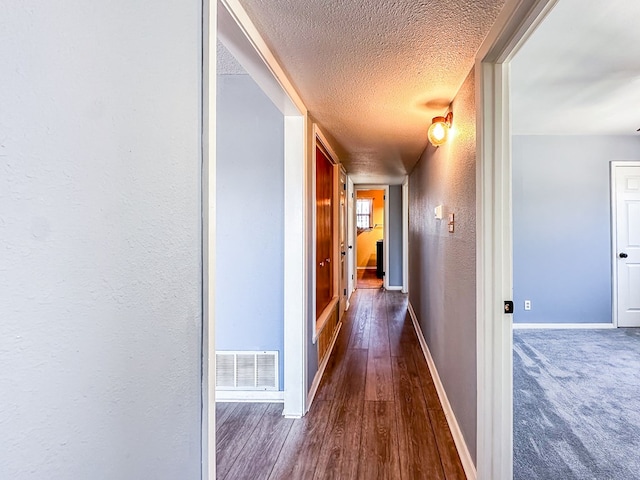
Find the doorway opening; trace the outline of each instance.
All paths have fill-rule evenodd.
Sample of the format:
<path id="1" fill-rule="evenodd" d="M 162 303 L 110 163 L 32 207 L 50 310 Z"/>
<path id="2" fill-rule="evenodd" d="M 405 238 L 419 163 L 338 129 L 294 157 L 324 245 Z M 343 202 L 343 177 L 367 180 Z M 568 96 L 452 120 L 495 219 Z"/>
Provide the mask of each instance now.
<path id="1" fill-rule="evenodd" d="M 357 277 L 356 288 L 367 289 L 378 289 L 384 286 L 385 265 L 384 245 L 385 241 L 385 211 L 386 189 L 363 189 L 357 188 L 356 193 L 355 215 L 356 239 L 356 265 Z"/>

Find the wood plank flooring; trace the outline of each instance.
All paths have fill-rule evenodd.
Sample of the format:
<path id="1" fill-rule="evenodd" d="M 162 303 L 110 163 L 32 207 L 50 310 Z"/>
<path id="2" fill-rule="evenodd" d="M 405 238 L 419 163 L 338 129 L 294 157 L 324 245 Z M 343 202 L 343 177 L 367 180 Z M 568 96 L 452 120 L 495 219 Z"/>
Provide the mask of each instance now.
<path id="1" fill-rule="evenodd" d="M 407 312 L 407 297 L 400 293 L 381 290 L 359 289 L 354 294 L 324 376 L 310 411 L 304 418 L 295 420 L 282 418 L 282 404 L 241 404 L 221 403 L 216 405 L 217 439 L 217 478 L 231 480 L 252 479 L 405 479 L 456 480 L 466 478 L 432 379 Z"/>
<path id="2" fill-rule="evenodd" d="M 377 277 L 376 273 L 376 269 L 366 268 L 368 269 L 357 269 L 357 275 L 356 284 L 358 289 L 373 289 L 382 288 L 383 284 L 383 279 Z"/>

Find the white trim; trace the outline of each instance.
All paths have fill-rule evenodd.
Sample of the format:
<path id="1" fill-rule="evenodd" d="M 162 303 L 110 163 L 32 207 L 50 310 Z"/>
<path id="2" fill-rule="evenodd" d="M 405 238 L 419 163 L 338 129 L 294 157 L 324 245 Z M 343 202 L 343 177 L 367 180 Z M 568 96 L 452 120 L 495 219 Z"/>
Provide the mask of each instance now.
<path id="1" fill-rule="evenodd" d="M 314 399 L 325 371 L 328 361 L 332 353 L 340 331 L 342 326 L 342 322 L 339 322 L 336 328 L 335 333 L 332 340 L 328 350 L 323 360 L 319 366 L 313 381 L 307 397 L 307 410 L 310 408 Z"/>
<path id="2" fill-rule="evenodd" d="M 613 323 L 513 323 L 513 329 L 517 330 L 540 329 L 538 330 L 549 329 L 609 329 L 616 328 Z"/>
<path id="3" fill-rule="evenodd" d="M 476 179 L 476 255 L 477 388 L 477 473 L 480 480 L 507 480 L 513 478 L 513 393 L 512 318 L 504 313 L 503 302 L 512 298 L 511 158 L 509 112 L 509 61 L 515 53 L 555 4 L 557 0 L 507 0 L 497 19 L 480 48 L 476 57 L 476 108 L 477 156 Z"/>
<path id="4" fill-rule="evenodd" d="M 324 148 L 329 157 L 330 162 L 334 165 L 340 165 L 339 158 L 333 149 L 330 144 L 319 125 L 317 123 L 313 123 L 313 133 L 314 137 L 320 144 L 322 148 Z"/>
<path id="5" fill-rule="evenodd" d="M 402 185 L 402 204 L 403 214 L 402 224 L 403 246 L 403 276 L 402 293 L 408 293 L 409 289 L 409 243 L 408 239 L 409 233 L 409 179 L 407 175 Z"/>
<path id="6" fill-rule="evenodd" d="M 387 286 L 385 289 L 389 291 L 403 291 L 403 287 L 404 288 L 401 284 L 400 286 Z"/>
<path id="7" fill-rule="evenodd" d="M 282 68 L 238 0 L 219 0 L 215 9 L 210 13 L 209 22 L 216 26 L 211 31 L 216 32 L 226 46 L 284 115 L 284 151 L 285 159 L 284 186 L 285 208 L 284 213 L 285 237 L 284 262 L 284 354 L 285 414 L 303 415 L 306 411 L 308 311 L 308 266 L 309 250 L 307 246 L 308 218 L 306 214 L 308 208 L 308 150 L 307 109 Z M 209 63 L 215 65 L 216 35 L 210 35 Z M 206 115 L 211 124 L 209 128 L 215 133 L 215 102 Z M 209 449 L 215 451 L 214 429 L 209 428 Z M 208 347 L 210 352 L 215 350 L 215 344 L 211 336 Z M 209 372 L 215 372 L 211 362 L 213 356 L 209 356 Z M 206 476 L 203 472 L 203 478 L 214 478 Z"/>
<path id="8" fill-rule="evenodd" d="M 286 115 L 306 115 L 307 109 L 294 87 L 241 4 L 239 0 L 218 0 L 218 13 L 220 17 L 218 28 L 221 39 L 226 46 L 279 109 Z M 251 48 L 247 48 L 243 45 L 238 48 L 237 43 L 243 44 L 246 39 L 250 42 Z M 228 17 L 232 18 L 237 28 L 230 28 Z M 235 41 L 240 38 L 240 42 Z"/>
<path id="9" fill-rule="evenodd" d="M 430 371 L 450 430 L 464 469 L 467 480 L 476 480 L 477 474 L 475 466 L 471 455 L 448 398 L 435 364 L 425 339 L 414 310 L 411 303 L 408 303 L 408 310 L 414 326 L 423 353 Z"/>
<path id="10" fill-rule="evenodd" d="M 610 161 L 610 191 L 611 235 L 612 285 L 612 320 L 615 327 L 617 328 L 619 324 L 618 299 L 618 271 L 619 263 L 617 247 L 617 203 L 616 180 L 616 168 L 619 167 L 631 166 L 640 167 L 640 161 Z"/>
<path id="11" fill-rule="evenodd" d="M 305 215 L 307 200 L 306 178 L 308 174 L 306 166 L 306 116 L 284 116 L 284 123 L 284 257 L 284 282 L 283 286 L 284 302 L 284 376 L 285 388 L 284 399 L 284 415 L 303 415 L 306 411 L 307 362 L 308 324 L 306 302 L 308 283 L 306 264 L 307 249 L 306 244 L 306 219 Z"/>
<path id="12" fill-rule="evenodd" d="M 389 216 L 389 185 L 384 186 L 384 198 L 383 237 L 383 285 L 385 289 L 389 289 Z"/>
<path id="13" fill-rule="evenodd" d="M 201 426 L 201 479 L 206 480 L 216 479 L 216 461 L 215 384 L 215 276 L 216 206 L 215 196 L 216 174 L 216 91 L 217 73 L 216 69 L 217 37 L 217 9 L 216 2 L 207 0 L 203 3 L 202 74 L 202 198 L 202 290 L 202 347 Z"/>
<path id="14" fill-rule="evenodd" d="M 282 391 L 232 391 L 216 390 L 216 403 L 234 402 L 245 403 L 284 403 L 284 397 L 285 393 Z"/>
<path id="15" fill-rule="evenodd" d="M 616 172 L 615 172 L 618 162 L 611 161 L 610 164 L 610 213 L 611 217 L 610 221 L 611 227 L 610 237 L 611 235 L 612 265 L 611 273 L 612 277 L 612 322 L 617 328 L 618 324 L 618 263 L 616 254 L 617 248 L 617 209 L 616 186 Z"/>
<path id="16" fill-rule="evenodd" d="M 371 190 L 384 191 L 383 208 L 384 208 L 383 215 L 383 287 L 388 290 L 388 262 L 389 254 L 388 247 L 389 229 L 388 224 L 389 210 L 389 206 L 388 202 L 389 198 L 389 185 L 369 184 L 354 184 L 354 196 L 357 201 L 357 192 L 360 191 Z M 355 230 L 355 222 L 354 224 L 354 262 L 357 266 L 357 234 Z M 374 269 L 377 267 L 357 267 L 357 269 Z M 357 287 L 357 280 L 356 282 L 356 289 Z"/>
<path id="17" fill-rule="evenodd" d="M 355 291 L 356 279 L 355 256 L 354 244 L 356 240 L 355 235 L 355 230 L 353 227 L 355 220 L 355 213 L 354 196 L 355 198 L 354 189 L 354 185 L 351 177 L 347 174 L 347 193 L 348 197 L 347 200 L 350 204 L 350 208 L 353 214 L 348 223 L 348 246 L 347 255 L 349 268 L 348 291 L 348 297 L 350 303 L 351 294 Z"/>

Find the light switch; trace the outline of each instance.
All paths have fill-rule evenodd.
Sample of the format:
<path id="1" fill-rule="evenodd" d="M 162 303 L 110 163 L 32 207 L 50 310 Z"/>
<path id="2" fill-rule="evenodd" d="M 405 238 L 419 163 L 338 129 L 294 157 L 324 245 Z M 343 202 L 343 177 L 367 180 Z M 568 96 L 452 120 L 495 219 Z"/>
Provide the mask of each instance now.
<path id="1" fill-rule="evenodd" d="M 437 205 L 434 210 L 435 218 L 439 220 L 443 219 L 443 205 Z"/>

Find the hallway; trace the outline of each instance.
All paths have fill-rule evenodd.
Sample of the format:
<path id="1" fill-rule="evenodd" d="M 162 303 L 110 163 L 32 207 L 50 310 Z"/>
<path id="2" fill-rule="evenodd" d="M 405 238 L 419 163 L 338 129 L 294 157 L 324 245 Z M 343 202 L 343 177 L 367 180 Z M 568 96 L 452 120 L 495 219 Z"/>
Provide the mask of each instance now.
<path id="1" fill-rule="evenodd" d="M 216 405 L 217 427 L 217 479 L 383 479 L 465 479 L 464 473 L 429 371 L 407 310 L 407 296 L 398 292 L 362 289 L 354 292 L 350 309 L 346 312 L 334 351 L 310 411 L 304 418 L 295 420 L 282 418 L 282 404 L 244 404 L 220 403 Z"/>

